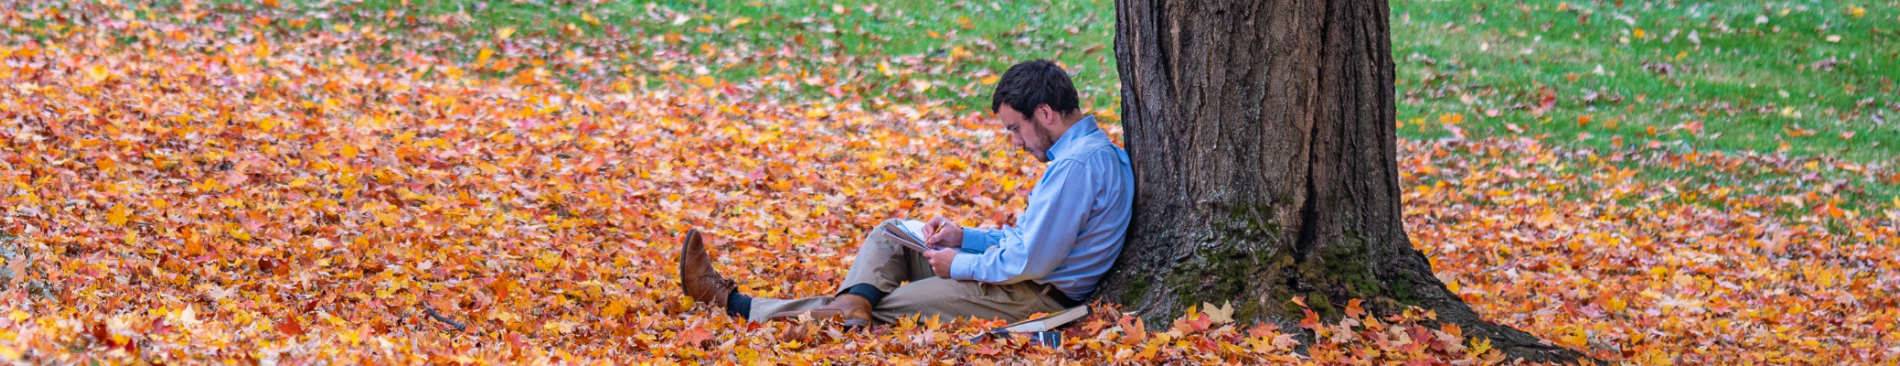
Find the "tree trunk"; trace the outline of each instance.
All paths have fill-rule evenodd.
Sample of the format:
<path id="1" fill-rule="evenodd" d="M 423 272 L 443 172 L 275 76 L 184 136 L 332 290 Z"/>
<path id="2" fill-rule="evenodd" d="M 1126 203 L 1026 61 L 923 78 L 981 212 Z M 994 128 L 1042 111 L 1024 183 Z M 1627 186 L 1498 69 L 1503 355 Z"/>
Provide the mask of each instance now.
<path id="1" fill-rule="evenodd" d="M 1104 282 L 1102 298 L 1140 311 L 1151 320 L 1170 320 L 1191 304 L 1234 300 L 1237 318 L 1295 324 L 1305 315 L 1288 300 L 1299 295 L 1316 311 L 1335 319 L 1349 299 L 1364 299 L 1369 311 L 1390 314 L 1411 305 L 1435 310 L 1441 321 L 1457 324 L 1471 337 L 1486 337 L 1507 355 L 1535 361 L 1575 361 L 1580 352 L 1544 345 L 1533 335 L 1484 321 L 1436 279 L 1426 258 L 1412 246 L 1402 224 L 1396 150 L 1394 79 L 1386 2 L 1361 0 L 1218 0 L 1196 1 L 1118 0 L 1116 38 L 1126 142 L 1137 180 L 1134 218 L 1117 267 Z"/>

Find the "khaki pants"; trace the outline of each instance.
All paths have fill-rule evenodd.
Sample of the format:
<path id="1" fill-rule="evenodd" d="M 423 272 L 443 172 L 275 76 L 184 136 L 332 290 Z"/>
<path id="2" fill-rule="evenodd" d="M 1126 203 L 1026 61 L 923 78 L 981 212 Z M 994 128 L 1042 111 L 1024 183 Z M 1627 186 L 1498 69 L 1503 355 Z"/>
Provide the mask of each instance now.
<path id="1" fill-rule="evenodd" d="M 874 321 L 891 324 L 899 317 L 916 314 L 926 318 L 940 314 L 945 321 L 959 317 L 998 319 L 1012 322 L 1022 320 L 1033 314 L 1059 311 L 1064 308 L 1049 296 L 1060 291 L 1053 286 L 1027 281 L 1004 285 L 936 277 L 927 259 L 922 254 L 880 234 L 884 226 L 900 225 L 898 220 L 887 220 L 868 233 L 837 293 L 859 284 L 870 284 L 888 293 L 873 310 Z M 816 296 L 791 300 L 754 298 L 748 319 L 762 321 L 774 313 L 816 309 L 829 302 L 833 296 Z"/>

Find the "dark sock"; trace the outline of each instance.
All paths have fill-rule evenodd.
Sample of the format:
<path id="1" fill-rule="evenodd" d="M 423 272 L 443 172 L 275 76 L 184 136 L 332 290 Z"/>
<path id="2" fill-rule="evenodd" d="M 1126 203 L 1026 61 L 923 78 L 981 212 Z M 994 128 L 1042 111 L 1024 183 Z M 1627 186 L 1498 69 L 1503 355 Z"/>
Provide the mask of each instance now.
<path id="1" fill-rule="evenodd" d="M 850 287 L 839 295 L 848 294 L 858 295 L 868 301 L 870 305 L 875 306 L 880 303 L 882 298 L 886 293 L 869 284 L 860 284 Z"/>
<path id="2" fill-rule="evenodd" d="M 726 303 L 726 309 L 729 316 L 736 317 L 742 319 L 747 319 L 749 315 L 752 302 L 752 298 L 742 294 L 735 289 L 730 294 Z"/>

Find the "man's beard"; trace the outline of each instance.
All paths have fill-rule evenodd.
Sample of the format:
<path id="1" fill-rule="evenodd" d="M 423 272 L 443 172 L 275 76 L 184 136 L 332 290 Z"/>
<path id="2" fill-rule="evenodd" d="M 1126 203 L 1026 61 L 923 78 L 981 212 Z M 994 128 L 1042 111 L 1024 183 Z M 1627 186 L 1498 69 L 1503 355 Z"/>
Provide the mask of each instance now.
<path id="1" fill-rule="evenodd" d="M 1038 162 L 1047 162 L 1051 161 L 1050 150 L 1053 149 L 1055 141 L 1054 134 L 1039 123 L 1032 122 L 1031 127 L 1037 131 L 1040 139 L 1044 140 L 1044 150 L 1039 154 L 1031 150 L 1030 152 Z"/>

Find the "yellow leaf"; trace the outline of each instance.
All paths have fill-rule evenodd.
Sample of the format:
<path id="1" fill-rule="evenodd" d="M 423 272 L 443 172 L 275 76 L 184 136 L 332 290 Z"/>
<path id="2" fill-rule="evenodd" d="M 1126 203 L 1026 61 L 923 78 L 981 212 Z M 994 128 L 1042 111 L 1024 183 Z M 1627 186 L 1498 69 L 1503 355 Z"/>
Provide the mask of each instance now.
<path id="1" fill-rule="evenodd" d="M 746 365 L 754 364 L 754 360 L 758 358 L 758 351 L 748 348 L 742 348 L 737 349 L 734 351 L 741 364 Z"/>
<path id="2" fill-rule="evenodd" d="M 1154 357 L 1159 348 L 1160 342 L 1152 342 L 1145 345 L 1142 351 L 1137 355 L 1137 359 L 1148 359 Z"/>
<path id="3" fill-rule="evenodd" d="M 85 69 L 85 73 L 88 79 L 95 84 L 105 82 L 110 76 L 108 71 L 103 65 L 95 64 Z"/>
<path id="4" fill-rule="evenodd" d="M 477 64 L 483 64 L 487 62 L 492 56 L 494 54 L 494 50 L 487 47 L 483 47 L 478 53 L 477 58 L 475 62 Z"/>
<path id="5" fill-rule="evenodd" d="M 1640 364 L 1665 366 L 1674 365 L 1673 359 L 1668 352 L 1656 349 L 1651 349 L 1644 354 L 1637 357 Z"/>
<path id="6" fill-rule="evenodd" d="M 602 314 L 607 317 L 619 317 L 625 313 L 625 305 L 620 301 L 616 300 L 614 301 L 610 301 L 609 305 L 603 310 Z"/>
<path id="7" fill-rule="evenodd" d="M 534 264 L 543 271 L 552 271 L 564 262 L 559 256 L 550 253 L 538 257 L 534 260 Z"/>
<path id="8" fill-rule="evenodd" d="M 497 33 L 498 38 L 505 40 L 510 38 L 515 31 L 515 29 L 511 27 L 505 27 L 498 30 Z"/>
<path id="9" fill-rule="evenodd" d="M 1000 79 L 1000 75 L 990 75 L 980 78 L 979 82 L 984 85 L 989 85 L 997 83 Z"/>
<path id="10" fill-rule="evenodd" d="M 749 23 L 751 19 L 747 17 L 738 17 L 728 22 L 728 27 L 737 27 L 737 26 Z"/>
<path id="11" fill-rule="evenodd" d="M 1554 211 L 1545 211 L 1535 217 L 1532 222 L 1536 226 L 1542 228 L 1547 228 L 1557 222 L 1557 217 Z"/>
<path id="12" fill-rule="evenodd" d="M 109 221 L 116 225 L 124 226 L 129 220 L 129 209 L 122 203 L 116 205 L 110 209 L 107 215 Z"/>
<path id="13" fill-rule="evenodd" d="M 1493 349 L 1489 338 L 1479 337 L 1471 343 L 1470 351 L 1466 354 L 1475 355 L 1481 355 Z"/>

